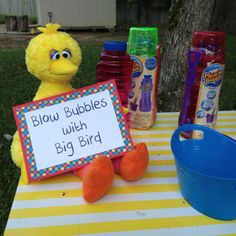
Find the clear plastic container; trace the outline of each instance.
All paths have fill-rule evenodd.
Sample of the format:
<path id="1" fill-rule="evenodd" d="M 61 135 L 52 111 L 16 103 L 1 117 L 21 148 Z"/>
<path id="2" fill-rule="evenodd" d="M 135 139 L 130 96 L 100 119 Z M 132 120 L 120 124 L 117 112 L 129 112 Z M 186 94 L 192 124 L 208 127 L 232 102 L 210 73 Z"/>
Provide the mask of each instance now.
<path id="1" fill-rule="evenodd" d="M 96 76 L 97 82 L 102 82 L 114 79 L 116 83 L 121 101 L 121 102 L 124 107 L 128 107 L 128 95 L 130 91 L 131 87 L 131 78 L 132 74 L 133 62 L 130 57 L 126 52 L 127 48 L 127 43 L 118 41 L 108 41 L 104 43 L 104 51 L 101 53 L 100 60 L 96 67 Z"/>

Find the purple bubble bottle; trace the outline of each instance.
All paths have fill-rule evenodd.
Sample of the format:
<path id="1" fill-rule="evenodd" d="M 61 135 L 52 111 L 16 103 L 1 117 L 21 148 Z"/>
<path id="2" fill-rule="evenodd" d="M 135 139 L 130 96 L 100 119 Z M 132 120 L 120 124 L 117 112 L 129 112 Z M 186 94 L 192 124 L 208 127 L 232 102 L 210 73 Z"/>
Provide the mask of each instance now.
<path id="1" fill-rule="evenodd" d="M 193 123 L 194 123 L 194 117 L 190 116 L 189 115 L 189 108 L 191 104 L 191 94 L 193 97 L 192 89 L 195 82 L 196 77 L 197 73 L 197 64 L 199 63 L 201 56 L 201 52 L 196 50 L 189 50 L 188 53 L 188 70 L 186 78 L 185 91 L 182 107 L 179 117 L 179 124 L 180 126 L 184 124 Z"/>

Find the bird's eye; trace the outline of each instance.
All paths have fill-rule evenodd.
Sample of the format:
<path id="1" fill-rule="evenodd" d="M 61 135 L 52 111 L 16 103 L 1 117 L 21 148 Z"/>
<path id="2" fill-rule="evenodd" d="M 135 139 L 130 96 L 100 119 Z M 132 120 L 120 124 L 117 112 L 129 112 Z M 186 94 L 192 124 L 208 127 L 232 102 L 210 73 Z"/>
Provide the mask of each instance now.
<path id="1" fill-rule="evenodd" d="M 66 49 L 64 49 L 62 53 L 62 56 L 67 59 L 69 59 L 71 57 L 71 53 L 70 50 Z"/>
<path id="2" fill-rule="evenodd" d="M 53 60 L 58 60 L 60 57 L 60 55 L 58 51 L 56 50 L 51 50 L 50 55 L 50 59 Z"/>

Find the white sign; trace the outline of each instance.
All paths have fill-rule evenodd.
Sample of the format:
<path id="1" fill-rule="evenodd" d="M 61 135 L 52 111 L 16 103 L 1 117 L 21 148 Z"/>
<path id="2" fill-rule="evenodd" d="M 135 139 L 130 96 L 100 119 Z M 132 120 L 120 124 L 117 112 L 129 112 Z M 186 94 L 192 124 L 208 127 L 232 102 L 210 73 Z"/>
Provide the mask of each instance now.
<path id="1" fill-rule="evenodd" d="M 101 89 L 97 89 L 95 93 L 84 95 L 84 89 L 81 96 L 77 91 L 65 95 L 33 103 L 25 104 L 14 108 L 14 111 L 23 147 L 26 162 L 29 164 L 27 169 L 31 178 L 35 179 L 53 175 L 73 169 L 87 163 L 98 155 L 117 156 L 122 153 L 132 149 L 132 142 L 128 131 L 125 122 L 117 94 L 112 92 L 108 89 L 104 89 L 104 86 L 100 85 Z M 113 85 L 114 91 L 116 93 L 116 87 L 111 81 L 109 86 Z M 82 164 L 80 160 L 84 160 Z M 86 162 L 86 158 L 89 158 Z"/>

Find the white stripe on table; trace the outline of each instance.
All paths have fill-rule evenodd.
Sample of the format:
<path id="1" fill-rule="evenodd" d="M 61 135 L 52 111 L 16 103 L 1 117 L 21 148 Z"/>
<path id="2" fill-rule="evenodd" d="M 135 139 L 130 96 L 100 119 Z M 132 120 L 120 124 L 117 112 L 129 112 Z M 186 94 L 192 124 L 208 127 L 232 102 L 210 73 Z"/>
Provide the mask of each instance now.
<path id="1" fill-rule="evenodd" d="M 145 132 L 140 130 L 135 130 L 134 132 L 134 129 L 131 133 L 131 135 L 139 134 L 141 138 L 145 133 L 145 135 L 150 134 L 171 134 L 175 131 L 173 130 L 168 130 L 168 126 L 166 130 L 146 130 Z M 223 132 L 235 132 L 236 130 L 236 128 L 217 128 L 218 131 Z"/>
<path id="2" fill-rule="evenodd" d="M 63 190 L 74 190 L 81 189 L 82 185 L 82 183 L 78 178 L 78 182 L 59 183 L 47 184 L 27 185 L 22 185 L 18 187 L 17 191 L 18 193 L 23 192 L 42 192 L 46 191 Z M 160 178 L 143 178 L 139 180 L 135 181 L 126 181 L 121 179 L 119 180 L 114 180 L 112 186 L 130 186 L 149 185 L 170 184 L 174 184 L 178 183 L 177 178 L 175 177 L 164 177 Z"/>
<path id="3" fill-rule="evenodd" d="M 106 195 L 95 203 L 93 203 L 94 205 L 104 203 L 127 202 L 144 201 L 159 200 L 182 199 L 182 194 L 178 191 L 175 191 L 171 192 L 160 192 L 156 193 L 151 192 L 141 193 L 120 194 L 112 195 Z M 81 197 L 73 197 L 69 198 L 59 198 L 31 200 L 16 200 L 14 201 L 12 206 L 12 210 L 19 209 L 30 209 L 47 207 L 68 206 L 75 206 L 89 204 L 85 202 L 85 200 Z"/>
<path id="4" fill-rule="evenodd" d="M 145 138 L 147 137 L 143 138 L 142 138 L 143 137 L 139 138 L 133 138 L 133 141 L 137 143 L 138 141 L 139 143 L 141 138 L 141 140 L 143 142 L 151 142 L 155 143 L 162 142 L 169 142 L 171 139 L 171 137 L 160 138 L 156 137 L 158 138 Z"/>
<path id="5" fill-rule="evenodd" d="M 113 186 L 130 186 L 151 185 L 171 184 L 177 184 L 178 182 L 178 181 L 177 177 L 159 177 L 157 178 L 143 178 L 137 181 L 130 181 L 120 180 L 116 180 L 113 182 Z"/>
<path id="6" fill-rule="evenodd" d="M 154 128 L 163 127 L 176 127 L 177 129 L 177 122 L 176 124 L 174 123 L 167 123 L 169 122 L 163 123 L 158 123 L 158 120 L 152 127 L 152 128 L 156 127 Z M 147 131 L 142 131 L 145 132 Z"/>
<path id="7" fill-rule="evenodd" d="M 171 126 L 176 126 L 176 127 L 178 126 L 178 122 L 177 118 L 163 118 L 161 119 L 157 119 L 153 125 L 152 127 Z M 226 124 L 228 125 L 232 124 L 230 125 L 234 125 L 236 124 L 235 117 L 236 119 L 236 115 L 234 116 L 229 116 L 221 117 L 221 118 L 217 120 L 216 124 L 218 125 L 222 125 Z M 147 130 L 143 130 L 144 132 Z M 136 129 L 131 129 L 134 130 Z"/>
<path id="8" fill-rule="evenodd" d="M 139 130 L 134 130 L 136 131 L 132 130 L 131 132 L 131 136 L 134 135 L 140 135 L 141 138 L 143 136 L 141 135 L 156 134 L 170 134 L 170 135 L 172 134 L 174 130 L 168 130 L 168 128 L 165 130 L 151 130 L 151 129 L 144 131 L 146 132 Z"/>
<path id="9" fill-rule="evenodd" d="M 42 217 L 26 218 L 10 219 L 8 222 L 8 229 L 15 228 L 13 229 L 20 228 L 46 227 L 49 226 L 59 226 L 66 225 L 81 224 L 92 223 L 109 222 L 129 220 L 152 219 L 188 216 L 194 216 L 202 214 L 191 207 L 186 207 L 184 208 L 175 208 L 173 211 L 173 208 L 142 210 L 126 211 L 114 212 L 100 213 L 84 214 L 66 215 L 60 216 Z"/>
<path id="10" fill-rule="evenodd" d="M 229 110 L 227 111 L 218 111 L 218 115 L 225 114 L 232 114 L 230 113 L 235 114 L 236 114 L 236 111 L 232 110 L 234 111 Z M 177 111 L 177 113 L 178 113 L 178 112 Z"/>
<path id="11" fill-rule="evenodd" d="M 157 113 L 157 118 L 159 115 L 159 117 L 178 116 L 179 114 L 179 112 L 159 112 L 161 113 Z M 230 110 L 226 111 L 218 111 L 218 116 L 220 116 L 226 114 L 236 114 L 236 111 L 235 110 L 231 111 L 233 110 Z"/>
<path id="12" fill-rule="evenodd" d="M 224 234 L 236 234 L 236 224 L 234 223 L 226 223 L 222 225 L 209 225 L 203 226 L 197 225 L 194 227 L 181 227 L 164 229 L 144 230 L 133 231 L 119 232 L 99 233 L 96 234 L 96 236 L 141 236 L 145 235 L 150 236 L 215 236 Z M 79 235 L 75 235 L 78 236 L 85 236 L 85 234 L 81 234 Z"/>
<path id="13" fill-rule="evenodd" d="M 171 124 L 167 122 L 170 121 L 174 121 L 177 126 L 178 122 L 178 116 L 166 117 L 158 117 L 157 115 L 157 118 L 154 124 L 158 124 L 159 120 L 162 123 L 164 123 Z M 220 123 L 224 123 L 224 121 L 229 122 L 226 120 L 231 120 L 235 119 L 236 115 L 236 113 L 231 115 L 226 116 L 222 116 L 222 115 L 218 117 L 217 122 L 217 124 Z M 223 122 L 222 121 L 223 119 Z"/>
<path id="14" fill-rule="evenodd" d="M 236 130 L 236 128 L 217 128 L 216 130 L 222 133 L 226 132 L 230 134 L 231 132 L 235 132 Z"/>
<path id="15" fill-rule="evenodd" d="M 179 112 L 159 112 L 161 113 L 157 113 L 157 118 L 158 116 L 161 117 L 175 116 L 177 116 L 179 115 Z"/>
<path id="16" fill-rule="evenodd" d="M 172 155 L 163 155 L 165 156 L 159 155 L 161 156 L 155 155 L 150 155 L 149 158 L 151 160 L 173 160 L 174 158 L 174 156 Z"/>
<path id="17" fill-rule="evenodd" d="M 165 166 L 149 166 L 147 172 L 161 172 L 172 171 L 176 171 L 176 166 L 174 165 L 169 165 Z"/>
<path id="18" fill-rule="evenodd" d="M 64 183 L 62 179 L 62 183 L 53 183 L 53 184 L 45 182 L 44 181 L 39 182 L 35 184 L 23 185 L 18 185 L 17 192 L 29 192 L 40 191 L 41 187 L 42 186 L 46 185 L 51 186 L 56 186 L 59 184 L 60 184 Z M 146 172 L 147 173 L 159 172 L 176 171 L 176 166 L 174 165 L 149 165 Z M 150 160 L 174 160 L 174 158 L 172 155 L 162 156 L 151 155 L 150 158 Z M 77 180 L 72 181 L 67 183 L 69 185 L 74 186 L 71 188 L 73 189 L 77 189 L 81 187 L 81 180 L 78 176 Z M 55 190 L 51 188 L 53 187 L 46 187 L 41 191 L 46 191 L 47 189 L 48 188 L 48 190 Z M 70 172 L 68 175 L 72 175 Z M 141 181 L 139 180 L 138 180 L 136 181 Z M 127 181 L 124 182 L 127 183 Z"/>
<path id="19" fill-rule="evenodd" d="M 171 150 L 171 149 L 170 145 L 166 146 L 160 145 L 162 146 L 158 146 L 158 144 L 154 146 L 149 146 L 148 149 L 150 151 L 165 150 Z"/>

